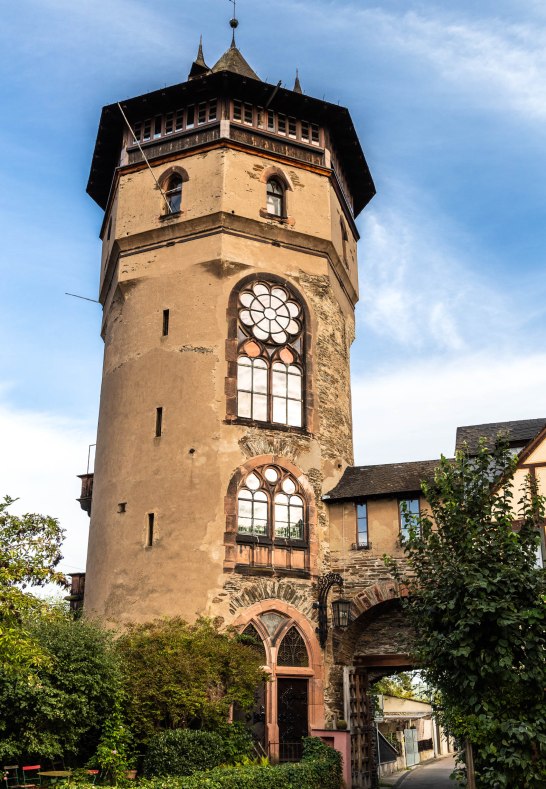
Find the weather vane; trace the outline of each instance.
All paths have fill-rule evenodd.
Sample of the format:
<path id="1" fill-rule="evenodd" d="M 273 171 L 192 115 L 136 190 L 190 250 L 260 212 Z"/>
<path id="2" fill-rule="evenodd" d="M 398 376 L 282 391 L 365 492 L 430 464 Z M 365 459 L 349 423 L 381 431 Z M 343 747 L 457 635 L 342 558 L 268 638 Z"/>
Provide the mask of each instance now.
<path id="1" fill-rule="evenodd" d="M 236 17 L 236 0 L 229 0 L 233 5 L 233 16 L 231 20 L 230 21 L 230 25 L 233 29 L 233 33 L 232 44 L 235 44 L 235 29 L 237 28 L 239 23 Z"/>

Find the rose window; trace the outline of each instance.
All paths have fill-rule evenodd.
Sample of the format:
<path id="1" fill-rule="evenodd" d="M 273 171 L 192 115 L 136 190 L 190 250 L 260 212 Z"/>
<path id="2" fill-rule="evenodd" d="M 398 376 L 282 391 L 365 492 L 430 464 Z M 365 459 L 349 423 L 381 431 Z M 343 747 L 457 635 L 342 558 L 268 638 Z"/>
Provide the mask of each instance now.
<path id="1" fill-rule="evenodd" d="M 239 311 L 239 317 L 242 324 L 247 327 L 256 339 L 263 341 L 269 341 L 279 345 L 286 343 L 290 339 L 301 332 L 301 324 L 299 318 L 301 310 L 300 306 L 292 299 L 284 288 L 275 285 L 271 286 L 262 282 L 258 282 L 240 294 L 240 302 L 242 306 Z"/>

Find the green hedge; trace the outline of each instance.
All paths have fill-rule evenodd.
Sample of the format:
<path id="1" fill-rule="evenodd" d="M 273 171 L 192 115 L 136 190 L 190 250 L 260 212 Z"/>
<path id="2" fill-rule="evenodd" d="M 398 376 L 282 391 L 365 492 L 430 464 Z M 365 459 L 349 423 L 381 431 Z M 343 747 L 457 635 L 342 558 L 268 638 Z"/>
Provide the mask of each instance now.
<path id="1" fill-rule="evenodd" d="M 148 778 L 166 776 L 189 776 L 196 772 L 212 769 L 222 764 L 233 763 L 252 753 L 252 739 L 246 728 L 239 724 L 227 724 L 217 731 L 211 732 L 199 730 L 178 729 L 161 732 L 154 736 L 149 743 L 143 761 L 143 775 Z"/>
<path id="2" fill-rule="evenodd" d="M 221 767 L 184 777 L 173 777 L 145 779 L 139 782 L 139 789 L 340 789 L 342 781 L 341 757 L 339 753 L 315 738 L 306 738 L 304 742 L 304 754 L 301 762 L 271 766 L 250 765 L 231 767 Z"/>

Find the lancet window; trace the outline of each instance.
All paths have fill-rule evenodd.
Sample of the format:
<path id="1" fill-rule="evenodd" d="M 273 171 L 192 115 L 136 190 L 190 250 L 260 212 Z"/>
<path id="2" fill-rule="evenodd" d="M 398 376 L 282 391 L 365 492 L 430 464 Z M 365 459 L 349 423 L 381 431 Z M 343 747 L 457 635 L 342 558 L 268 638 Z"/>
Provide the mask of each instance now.
<path id="1" fill-rule="evenodd" d="M 277 665 L 282 666 L 307 667 L 309 664 L 308 652 L 304 641 L 296 627 L 292 626 L 285 635 L 279 647 L 278 652 Z"/>
<path id="2" fill-rule="evenodd" d="M 304 320 L 302 306 L 286 286 L 261 280 L 251 284 L 240 292 L 238 302 L 237 412 L 237 416 L 254 420 L 303 428 L 304 330 Z"/>
<path id="3" fill-rule="evenodd" d="M 304 495 L 298 482 L 293 475 L 278 465 L 268 465 L 252 470 L 243 480 L 238 492 L 237 534 L 279 540 L 306 541 L 306 509 Z"/>

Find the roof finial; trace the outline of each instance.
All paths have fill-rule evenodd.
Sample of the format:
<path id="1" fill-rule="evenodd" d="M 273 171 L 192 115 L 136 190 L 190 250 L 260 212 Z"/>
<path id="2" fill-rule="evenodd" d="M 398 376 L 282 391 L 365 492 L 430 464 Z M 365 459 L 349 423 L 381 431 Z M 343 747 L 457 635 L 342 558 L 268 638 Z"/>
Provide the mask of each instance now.
<path id="1" fill-rule="evenodd" d="M 197 58 L 196 57 L 196 62 L 200 64 L 205 65 L 203 50 L 203 40 L 202 35 L 200 35 L 200 39 Z"/>
<path id="2" fill-rule="evenodd" d="M 302 90 L 299 78 L 299 71 L 300 70 L 296 69 L 296 76 L 293 91 L 301 94 Z"/>
<path id="3" fill-rule="evenodd" d="M 230 21 L 230 25 L 233 31 L 231 44 L 232 48 L 236 48 L 235 37 L 235 29 L 238 27 L 239 23 L 236 17 L 236 0 L 228 0 L 233 3 L 233 16 Z"/>

